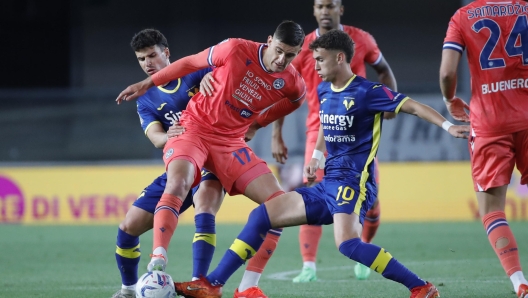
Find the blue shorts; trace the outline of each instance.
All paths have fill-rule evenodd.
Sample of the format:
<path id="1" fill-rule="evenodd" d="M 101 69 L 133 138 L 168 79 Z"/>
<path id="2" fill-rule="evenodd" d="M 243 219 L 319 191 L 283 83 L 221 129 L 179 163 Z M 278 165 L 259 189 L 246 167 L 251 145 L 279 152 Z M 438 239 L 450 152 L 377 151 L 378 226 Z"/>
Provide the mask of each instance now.
<path id="1" fill-rule="evenodd" d="M 150 185 L 145 188 L 140 195 L 133 204 L 133 205 L 146 211 L 150 213 L 154 213 L 156 207 L 161 197 L 164 192 L 167 180 L 167 175 L 164 173 L 153 181 Z M 193 197 L 199 188 L 200 184 L 193 188 L 189 192 L 182 205 L 179 213 L 181 214 L 190 207 L 193 203 Z M 201 177 L 201 182 L 208 180 L 219 180 L 216 176 L 210 172 L 202 168 Z"/>
<path id="2" fill-rule="evenodd" d="M 359 216 L 360 223 L 362 224 L 366 213 L 372 206 L 375 200 L 377 193 L 375 185 L 367 184 L 363 196 L 360 191 L 359 181 L 331 179 L 324 178 L 320 183 L 312 187 L 304 187 L 294 190 L 302 195 L 305 205 L 308 225 L 327 225 L 333 223 L 333 215 L 337 213 L 344 213 L 348 214 L 355 213 Z"/>

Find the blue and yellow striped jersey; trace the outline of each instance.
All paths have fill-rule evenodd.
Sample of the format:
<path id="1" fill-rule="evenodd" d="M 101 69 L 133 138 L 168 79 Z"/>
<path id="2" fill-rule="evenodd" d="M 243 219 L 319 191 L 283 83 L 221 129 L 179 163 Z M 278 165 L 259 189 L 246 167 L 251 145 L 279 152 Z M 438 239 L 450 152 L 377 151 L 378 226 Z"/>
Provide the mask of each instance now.
<path id="1" fill-rule="evenodd" d="M 205 75 L 213 69 L 207 68 L 195 72 L 176 80 L 169 82 L 165 87 L 152 87 L 142 96 L 137 99 L 137 111 L 140 118 L 141 125 L 145 134 L 150 126 L 155 123 L 160 123 L 166 131 L 174 122 L 179 120 L 183 110 L 185 110 L 189 101 L 199 90 L 199 86 L 200 82 Z"/>
<path id="2" fill-rule="evenodd" d="M 398 112 L 403 103 L 409 98 L 404 95 L 393 91 L 381 84 L 372 82 L 362 77 L 354 75 L 342 89 L 336 89 L 328 82 L 321 82 L 318 87 L 318 94 L 320 102 L 319 118 L 322 126 L 328 155 L 325 167 L 325 175 L 332 178 L 353 177 L 366 181 L 374 181 L 374 159 L 377 153 L 381 134 L 383 112 Z M 368 175 L 362 174 L 368 171 Z"/>

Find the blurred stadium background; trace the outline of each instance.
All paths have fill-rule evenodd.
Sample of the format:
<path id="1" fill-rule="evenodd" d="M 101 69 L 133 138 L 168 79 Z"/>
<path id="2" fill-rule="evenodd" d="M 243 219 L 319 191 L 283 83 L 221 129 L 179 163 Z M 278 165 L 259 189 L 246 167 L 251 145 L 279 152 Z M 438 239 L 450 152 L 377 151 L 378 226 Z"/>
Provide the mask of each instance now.
<path id="1" fill-rule="evenodd" d="M 282 20 L 291 19 L 301 24 L 307 34 L 318 26 L 312 14 L 312 0 L 227 1 L 47 0 L 3 0 L 0 4 L 0 31 L 2 67 L 0 74 L 0 211 L 0 247 L 9 243 L 12 250 L 28 243 L 7 240 L 14 235 L 21 235 L 18 224 L 31 226 L 33 232 L 45 239 L 47 234 L 62 231 L 41 225 L 107 225 L 112 232 L 141 190 L 163 171 L 160 151 L 154 148 L 142 132 L 133 102 L 118 106 L 113 102 L 118 93 L 128 85 L 145 77 L 129 44 L 134 33 L 146 28 L 155 28 L 164 33 L 169 42 L 172 60 L 200 51 L 228 37 L 240 37 L 262 42 Z M 394 120 L 385 122 L 379 154 L 381 180 L 382 224 L 380 237 L 387 235 L 390 222 L 466 222 L 479 220 L 473 192 L 466 141 L 453 139 L 442 130 L 409 115 L 400 115 Z M 439 91 L 438 76 L 442 44 L 449 19 L 460 6 L 471 1 L 450 0 L 358 1 L 343 0 L 346 10 L 341 23 L 360 27 L 373 35 L 396 76 L 399 91 L 435 108 L 450 120 Z M 284 134 L 290 157 L 285 166 L 279 166 L 270 157 L 270 129 L 262 129 L 250 144 L 256 154 L 267 160 L 287 190 L 299 185 L 304 151 L 306 105 L 286 119 Z M 508 191 L 507 215 L 513 220 L 525 221 L 528 216 L 528 187 L 519 185 L 517 172 Z M 242 224 L 254 205 L 241 197 L 226 199 L 218 217 L 218 223 Z M 465 66 L 461 68 L 458 94 L 469 101 L 469 74 Z M 480 247 L 493 261 L 493 253 L 485 244 L 484 232 L 478 224 L 468 223 L 484 245 Z M 112 268 L 113 235 L 104 244 Z M 495 261 L 496 276 L 507 283 Z M 191 212 L 182 218 L 185 223 L 193 223 Z M 116 270 L 110 273 L 114 278 L 113 284 L 120 284 Z M 296 236 L 292 233 L 291 251 L 295 251 Z M 376 81 L 376 74 L 369 68 L 368 78 Z M 236 234 L 236 227 L 226 241 L 226 247 Z M 69 234 L 83 233 L 87 227 L 83 226 Z M 8 297 L 27 297 L 14 291 Z"/>

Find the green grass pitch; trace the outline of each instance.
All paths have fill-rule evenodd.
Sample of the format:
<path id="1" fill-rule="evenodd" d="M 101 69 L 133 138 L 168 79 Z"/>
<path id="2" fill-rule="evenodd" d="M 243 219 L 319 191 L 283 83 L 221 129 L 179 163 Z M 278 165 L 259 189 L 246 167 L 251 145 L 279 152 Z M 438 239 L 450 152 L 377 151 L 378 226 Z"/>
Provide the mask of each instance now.
<path id="1" fill-rule="evenodd" d="M 115 226 L 33 226 L 1 225 L 0 230 L 0 297 L 110 297 L 120 286 L 120 278 L 114 259 L 116 230 Z M 382 223 L 374 242 L 390 251 L 392 255 L 420 276 L 438 285 L 442 297 L 472 298 L 479 297 L 499 298 L 504 297 L 515 298 L 510 282 L 490 246 L 480 223 Z M 334 245 L 332 226 L 327 226 L 323 234 L 317 264 L 319 281 L 307 284 L 293 284 L 291 280 L 301 267 L 301 259 L 298 247 L 298 227 L 285 229 L 277 250 L 264 272 L 260 285 L 269 297 L 410 297 L 407 289 L 399 284 L 383 279 L 380 275 L 373 272 L 368 280 L 362 281 L 355 280 L 353 272 L 354 262 L 347 259 L 338 252 Z M 170 248 L 167 272 L 177 281 L 189 280 L 192 272 L 192 256 L 191 243 L 195 228 L 183 225 L 178 227 Z M 242 225 L 219 225 L 217 229 L 218 239 L 217 248 L 211 269 L 217 264 L 220 258 L 241 229 Z M 514 221 L 511 225 L 517 239 L 523 265 L 528 268 L 528 230 L 525 223 Z M 152 232 L 141 237 L 143 256 L 140 265 L 139 275 L 145 272 L 151 245 Z M 244 269 L 239 269 L 224 288 L 224 297 L 231 297 L 241 278 Z"/>

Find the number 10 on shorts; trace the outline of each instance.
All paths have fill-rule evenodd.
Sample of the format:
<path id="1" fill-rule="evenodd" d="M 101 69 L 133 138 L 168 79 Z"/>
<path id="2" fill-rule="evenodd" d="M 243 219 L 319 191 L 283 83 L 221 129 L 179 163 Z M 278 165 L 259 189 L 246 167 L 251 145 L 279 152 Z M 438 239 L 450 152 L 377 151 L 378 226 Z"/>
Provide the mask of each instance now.
<path id="1" fill-rule="evenodd" d="M 349 202 L 354 198 L 355 190 L 348 186 L 339 186 L 338 188 L 338 192 L 336 196 L 336 201 L 338 201 L 342 198 L 342 202 L 340 202 L 339 201 L 338 206 L 340 206 L 351 203 Z"/>

